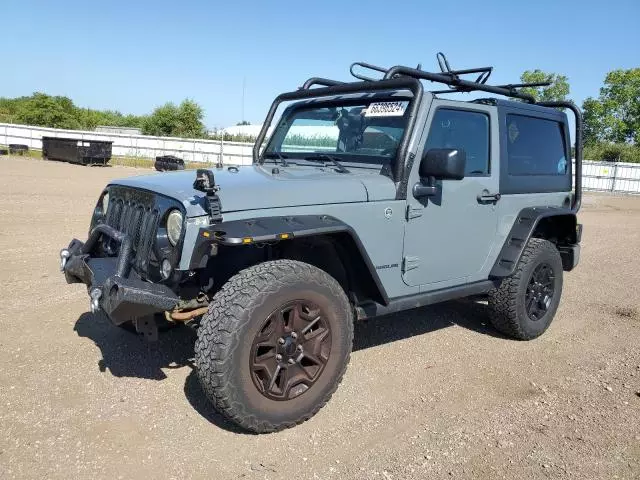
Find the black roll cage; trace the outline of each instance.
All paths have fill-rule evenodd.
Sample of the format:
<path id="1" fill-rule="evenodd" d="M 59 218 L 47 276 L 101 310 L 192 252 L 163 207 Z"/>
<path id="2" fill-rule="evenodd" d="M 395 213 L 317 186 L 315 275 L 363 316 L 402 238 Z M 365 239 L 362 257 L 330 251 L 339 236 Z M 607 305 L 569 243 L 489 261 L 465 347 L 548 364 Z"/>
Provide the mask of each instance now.
<path id="1" fill-rule="evenodd" d="M 309 78 L 298 90 L 281 94 L 273 101 L 253 148 L 253 163 L 262 164 L 264 160 L 260 156 L 260 148 L 265 139 L 278 107 L 282 102 L 329 96 L 388 90 L 410 90 L 413 94 L 409 109 L 409 117 L 403 138 L 398 149 L 392 174 L 396 182 L 402 182 L 407 175 L 405 162 L 400 160 L 406 157 L 409 140 L 414 129 L 418 110 L 424 91 L 421 80 L 447 85 L 448 89 L 430 92 L 436 94 L 482 91 L 520 100 L 540 106 L 552 108 L 567 108 L 575 115 L 575 169 L 574 196 L 571 209 L 576 212 L 580 209 L 582 194 L 582 162 L 583 158 L 582 137 L 583 124 L 581 110 L 571 101 L 561 101 L 537 102 L 534 97 L 519 90 L 524 87 L 537 87 L 550 85 L 549 81 L 544 82 L 492 85 L 486 83 L 493 71 L 493 67 L 483 67 L 459 70 L 452 70 L 443 52 L 439 52 L 436 57 L 441 71 L 437 73 L 422 70 L 419 64 L 416 68 L 399 65 L 386 68 L 362 62 L 354 62 L 350 68 L 351 74 L 360 81 L 356 82 L 345 82 L 318 77 Z M 355 67 L 382 73 L 382 79 L 371 78 L 355 71 Z M 475 80 L 462 79 L 462 75 L 478 74 Z"/>

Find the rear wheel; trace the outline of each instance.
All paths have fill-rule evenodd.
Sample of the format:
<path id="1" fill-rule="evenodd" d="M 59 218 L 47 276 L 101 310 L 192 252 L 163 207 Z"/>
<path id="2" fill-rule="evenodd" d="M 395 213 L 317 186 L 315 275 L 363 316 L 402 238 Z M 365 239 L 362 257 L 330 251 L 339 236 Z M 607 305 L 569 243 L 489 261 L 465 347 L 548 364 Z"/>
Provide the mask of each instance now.
<path id="1" fill-rule="evenodd" d="M 324 271 L 305 263 L 291 260 L 276 260 L 250 267 L 233 276 L 215 296 L 207 314 L 202 318 L 196 344 L 196 362 L 200 381 L 207 396 L 221 413 L 244 428 L 259 433 L 276 431 L 293 426 L 310 418 L 328 401 L 340 382 L 348 364 L 352 344 L 353 326 L 350 303 L 338 282 Z"/>
<path id="2" fill-rule="evenodd" d="M 563 279 L 563 271 L 561 257 L 554 244 L 544 239 L 532 238 L 528 243 L 521 257 L 513 275 L 503 281 L 500 287 L 489 294 L 489 305 L 491 309 L 491 319 L 494 326 L 504 334 L 519 340 L 529 340 L 540 336 L 548 327 L 553 319 L 559 304 L 562 291 Z"/>

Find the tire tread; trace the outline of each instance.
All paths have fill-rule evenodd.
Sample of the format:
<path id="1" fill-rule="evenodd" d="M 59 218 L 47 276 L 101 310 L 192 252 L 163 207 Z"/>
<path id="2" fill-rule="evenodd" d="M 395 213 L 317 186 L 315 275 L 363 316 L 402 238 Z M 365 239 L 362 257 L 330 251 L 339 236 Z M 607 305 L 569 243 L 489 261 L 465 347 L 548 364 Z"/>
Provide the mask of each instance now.
<path id="1" fill-rule="evenodd" d="M 272 423 L 259 419 L 249 411 L 241 402 L 235 401 L 237 387 L 231 379 L 231 370 L 228 365 L 236 348 L 242 340 L 241 333 L 251 320 L 251 315 L 242 315 L 249 309 L 255 309 L 269 296 L 284 286 L 284 279 L 294 276 L 328 285 L 333 292 L 336 299 L 341 301 L 351 313 L 351 308 L 344 292 L 336 280 L 323 271 L 306 263 L 292 260 L 274 260 L 252 266 L 241 271 L 231 278 L 214 297 L 208 311 L 203 317 L 199 328 L 195 351 L 198 377 L 207 396 L 219 412 L 228 419 L 246 429 L 258 433 L 268 433 L 292 427 L 307 420 L 317 413 L 329 400 L 341 382 L 350 359 L 350 350 L 327 394 L 308 411 L 292 421 L 277 423 Z M 353 332 L 353 321 L 347 321 L 348 342 L 352 344 Z"/>
<path id="2" fill-rule="evenodd" d="M 504 279 L 499 287 L 489 293 L 489 303 L 491 314 L 491 322 L 496 329 L 507 336 L 520 340 L 530 340 L 537 337 L 530 334 L 523 327 L 518 314 L 517 303 L 521 282 L 529 279 L 523 279 L 523 273 L 528 264 L 535 260 L 542 252 L 549 251 L 554 255 L 560 257 L 557 249 L 553 243 L 547 240 L 538 238 L 530 238 L 524 250 L 513 274 L 509 277 Z"/>

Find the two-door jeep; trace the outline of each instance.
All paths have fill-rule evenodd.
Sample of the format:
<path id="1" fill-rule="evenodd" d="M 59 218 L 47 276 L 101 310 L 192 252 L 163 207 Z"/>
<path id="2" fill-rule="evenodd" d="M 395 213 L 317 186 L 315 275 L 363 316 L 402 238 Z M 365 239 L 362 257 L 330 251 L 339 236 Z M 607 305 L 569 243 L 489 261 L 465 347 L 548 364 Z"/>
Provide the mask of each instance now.
<path id="1" fill-rule="evenodd" d="M 117 325 L 130 325 L 150 337 L 157 335 L 157 323 L 186 323 L 198 328 L 195 354 L 198 376 L 206 394 L 220 412 L 246 429 L 269 433 L 310 419 L 329 399 L 343 377 L 350 356 L 354 321 L 463 297 L 487 298 L 496 329 L 511 337 L 528 341 L 548 329 L 560 302 L 564 273 L 578 264 L 581 227 L 575 218 L 581 202 L 581 112 L 570 102 L 537 102 L 517 85 L 488 85 L 491 68 L 453 70 L 439 53 L 440 73 L 400 66 L 387 69 L 363 63 L 352 64 L 353 83 L 311 77 L 299 90 L 276 97 L 253 149 L 253 165 L 138 176 L 112 182 L 100 193 L 86 243 L 75 239 L 60 254 L 66 281 L 87 284 L 92 312 L 102 311 Z M 483 98 L 465 102 L 440 98 L 444 93 L 489 92 L 508 99 Z M 575 164 L 565 109 L 575 114 Z M 446 85 L 446 90 L 426 92 L 423 81 Z M 364 77 L 364 70 L 379 72 L 379 79 Z M 282 112 L 269 137 L 267 133 L 277 112 Z"/>

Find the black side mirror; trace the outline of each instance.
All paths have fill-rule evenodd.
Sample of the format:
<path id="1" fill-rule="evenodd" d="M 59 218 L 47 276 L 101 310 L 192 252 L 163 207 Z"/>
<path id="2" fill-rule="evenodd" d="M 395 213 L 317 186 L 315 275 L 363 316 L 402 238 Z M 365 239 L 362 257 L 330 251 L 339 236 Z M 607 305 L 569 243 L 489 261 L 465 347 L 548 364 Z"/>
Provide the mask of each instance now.
<path id="1" fill-rule="evenodd" d="M 413 190 L 414 197 L 418 198 L 435 195 L 437 194 L 438 188 L 435 183 L 436 180 L 459 180 L 463 179 L 466 165 L 466 154 L 464 150 L 460 149 L 430 149 L 424 153 L 419 168 L 420 182 L 414 185 Z"/>
<path id="2" fill-rule="evenodd" d="M 464 150 L 460 149 L 430 149 L 424 153 L 419 169 L 419 174 L 421 178 L 435 177 L 436 179 L 447 180 L 460 180 L 464 178 L 466 162 L 466 154 Z"/>

